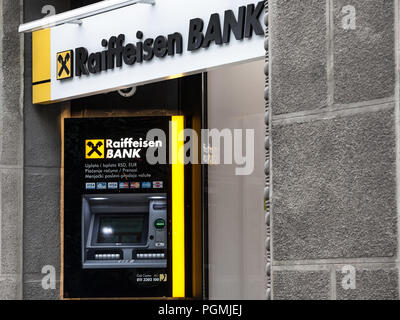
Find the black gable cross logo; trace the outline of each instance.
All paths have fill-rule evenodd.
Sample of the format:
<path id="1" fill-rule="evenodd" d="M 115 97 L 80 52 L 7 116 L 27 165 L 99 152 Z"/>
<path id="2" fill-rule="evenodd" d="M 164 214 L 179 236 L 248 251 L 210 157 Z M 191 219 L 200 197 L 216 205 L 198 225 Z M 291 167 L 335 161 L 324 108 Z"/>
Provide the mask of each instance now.
<path id="1" fill-rule="evenodd" d="M 104 144 L 104 140 L 86 140 L 85 151 L 86 149 L 86 159 L 104 159 L 105 148 Z"/>
<path id="2" fill-rule="evenodd" d="M 61 52 L 57 54 L 57 79 L 60 80 L 71 78 L 72 78 L 73 74 L 73 53 L 72 49 L 67 51 Z"/>

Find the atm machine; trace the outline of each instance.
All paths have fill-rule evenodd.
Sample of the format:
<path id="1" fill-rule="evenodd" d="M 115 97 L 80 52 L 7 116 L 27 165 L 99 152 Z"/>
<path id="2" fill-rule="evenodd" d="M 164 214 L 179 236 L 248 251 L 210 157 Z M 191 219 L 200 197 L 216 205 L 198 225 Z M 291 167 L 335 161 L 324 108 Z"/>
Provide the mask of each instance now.
<path id="1" fill-rule="evenodd" d="M 84 195 L 82 201 L 82 269 L 139 269 L 150 268 L 167 269 L 168 245 L 167 228 L 167 194 L 148 194 L 108 194 Z"/>
<path id="2" fill-rule="evenodd" d="M 61 294 L 63 299 L 78 298 L 183 298 L 191 295 L 192 283 L 192 271 L 196 266 L 196 273 L 201 272 L 201 264 L 192 262 L 192 221 L 191 174 L 181 161 L 177 161 L 179 148 L 185 143 L 177 138 L 185 124 L 184 116 L 171 116 L 149 117 L 81 118 L 65 119 L 64 166 L 64 192 L 62 220 L 63 235 L 62 242 L 62 271 Z M 171 155 L 172 163 L 150 164 L 146 155 L 151 147 L 147 133 L 155 128 L 161 129 L 167 135 L 163 138 L 156 137 L 163 147 L 153 151 L 157 154 Z M 127 140 L 132 149 L 138 146 L 138 152 L 129 153 Z M 111 153 L 121 155 L 119 158 L 109 157 Z M 135 154 L 134 158 L 122 155 Z M 197 233 L 198 240 L 202 234 Z M 117 143 L 111 144 L 111 140 Z"/>

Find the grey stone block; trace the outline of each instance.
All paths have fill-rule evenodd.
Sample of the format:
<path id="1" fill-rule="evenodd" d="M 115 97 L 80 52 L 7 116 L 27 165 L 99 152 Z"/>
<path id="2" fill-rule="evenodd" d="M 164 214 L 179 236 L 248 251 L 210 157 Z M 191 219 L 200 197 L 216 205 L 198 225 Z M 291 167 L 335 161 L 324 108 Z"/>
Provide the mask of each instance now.
<path id="1" fill-rule="evenodd" d="M 270 1 L 271 23 L 271 65 L 272 69 L 271 80 L 272 95 L 271 99 L 273 115 L 316 109 L 327 104 L 327 50 L 326 15 L 326 1 L 312 0 L 293 1 L 289 0 L 281 0 L 279 1 Z"/>
<path id="2" fill-rule="evenodd" d="M 22 255 L 22 170 L 0 170 L 0 197 L 1 201 L 0 205 L 1 225 L 0 223 L 1 231 L 0 269 L 2 274 L 19 274 L 23 271 L 21 270 L 22 260 L 21 262 Z"/>
<path id="3" fill-rule="evenodd" d="M 3 61 L 0 62 L 2 70 L 1 72 L 2 78 L 0 82 L 2 87 L 2 98 L 3 102 L 1 109 L 8 114 L 22 114 L 21 99 L 21 92 L 23 87 L 22 64 L 21 50 L 22 50 L 21 36 L 16 31 L 13 33 L 3 34 L 1 41 L 1 48 Z M 16 19 L 15 15 L 12 19 Z M 4 25 L 8 22 L 4 21 Z"/>
<path id="4" fill-rule="evenodd" d="M 20 289 L 19 291 L 20 286 L 19 282 L 15 279 L 13 278 L 1 277 L 0 275 L 0 300 L 16 300 L 21 298 L 19 294 Z"/>
<path id="5" fill-rule="evenodd" d="M 2 8 L 1 7 L 1 12 L 3 16 L 3 23 L 2 30 L 4 34 L 6 34 L 13 33 L 15 37 L 16 35 L 18 38 L 18 27 L 20 22 L 19 18 L 22 13 L 22 9 L 19 1 L 11 0 L 3 0 L 0 4 Z"/>
<path id="6" fill-rule="evenodd" d="M 24 113 L 25 123 L 24 130 L 25 134 L 24 145 L 25 166 L 56 167 L 61 167 L 61 143 L 60 112 L 60 105 L 58 104 L 50 107 L 48 106 L 31 105 L 31 100 L 28 101 L 28 96 L 25 100 L 28 108 L 25 108 Z"/>
<path id="7" fill-rule="evenodd" d="M 350 103 L 394 96 L 395 79 L 394 14 L 394 1 L 382 0 L 367 1 L 363 0 L 334 0 L 334 7 L 335 22 L 334 49 L 335 103 Z M 342 7 L 352 5 L 356 10 L 356 30 L 344 30 L 342 20 L 347 15 L 342 13 Z"/>
<path id="8" fill-rule="evenodd" d="M 277 271 L 273 273 L 273 300 L 326 300 L 330 299 L 330 275 L 328 271 Z"/>
<path id="9" fill-rule="evenodd" d="M 38 282 L 32 282 L 24 283 L 24 300 L 59 300 L 60 298 L 59 283 L 57 283 L 57 285 L 56 289 L 51 289 L 45 290 L 42 286 L 40 281 Z"/>
<path id="10" fill-rule="evenodd" d="M 56 289 L 44 289 L 42 285 L 42 280 L 45 275 L 41 274 L 30 275 L 26 276 L 24 280 L 23 291 L 23 296 L 24 300 L 60 300 L 60 282 L 57 278 L 56 285 Z"/>
<path id="11" fill-rule="evenodd" d="M 40 273 L 44 265 L 51 265 L 59 269 L 60 259 L 60 188 L 59 173 L 57 169 L 43 169 L 39 172 L 35 172 L 31 170 L 25 170 L 25 187 L 24 191 L 25 195 L 24 208 L 24 273 Z"/>
<path id="12" fill-rule="evenodd" d="M 398 281 L 398 269 L 381 269 L 377 270 L 365 269 L 358 269 L 356 275 L 356 289 L 351 289 L 345 290 L 342 285 L 343 275 L 340 271 L 336 271 L 337 287 L 337 299 L 340 300 L 399 300 Z"/>
<path id="13" fill-rule="evenodd" d="M 2 61 L 0 61 L 0 66 L 2 78 L 0 80 L 1 87 L 0 91 L 3 102 L 0 107 L 3 112 L 9 112 L 16 113 L 20 112 L 20 101 L 22 85 L 21 58 L 21 42 L 22 36 L 18 32 L 18 27 L 20 22 L 19 18 L 21 13 L 20 3 L 17 1 L 8 0 L 0 2 L 2 19 L 1 35 L 1 44 L 0 46 Z"/>
<path id="14" fill-rule="evenodd" d="M 0 165 L 17 166 L 22 166 L 23 162 L 22 156 L 23 152 L 22 150 L 23 138 L 23 124 L 21 116 L 17 114 L 12 114 L 8 113 L 8 115 L 4 115 L 0 116 Z"/>
<path id="15" fill-rule="evenodd" d="M 331 258 L 384 257 L 394 257 L 397 251 L 395 158 L 395 135 L 393 110 L 377 111 L 305 123 L 285 125 L 274 125 L 273 130 L 273 255 L 275 260 L 294 260 Z"/>

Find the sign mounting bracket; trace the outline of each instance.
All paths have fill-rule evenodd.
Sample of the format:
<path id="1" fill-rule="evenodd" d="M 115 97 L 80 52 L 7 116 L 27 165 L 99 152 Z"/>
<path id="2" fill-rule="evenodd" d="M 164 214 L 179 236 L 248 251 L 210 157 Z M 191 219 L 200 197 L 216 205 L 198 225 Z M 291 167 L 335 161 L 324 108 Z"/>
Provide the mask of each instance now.
<path id="1" fill-rule="evenodd" d="M 21 33 L 28 33 L 40 30 L 49 28 L 68 23 L 82 25 L 82 19 L 114 10 L 124 7 L 136 4 L 142 4 L 155 5 L 157 0 L 109 0 L 107 1 L 101 1 L 97 3 L 79 8 L 30 22 L 20 25 L 18 31 Z"/>

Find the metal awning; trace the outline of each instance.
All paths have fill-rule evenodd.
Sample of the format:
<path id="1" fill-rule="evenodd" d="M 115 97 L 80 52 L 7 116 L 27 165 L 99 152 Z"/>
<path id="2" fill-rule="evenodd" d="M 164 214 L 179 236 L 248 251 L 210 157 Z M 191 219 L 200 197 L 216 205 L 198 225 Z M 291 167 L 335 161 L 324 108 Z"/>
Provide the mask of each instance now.
<path id="1" fill-rule="evenodd" d="M 70 23 L 82 24 L 81 18 L 82 19 L 127 6 L 135 4 L 144 4 L 155 5 L 156 0 L 105 0 L 97 3 L 51 16 L 46 17 L 42 19 L 26 23 L 19 26 L 19 32 L 23 33 L 27 33 L 60 25 Z"/>

